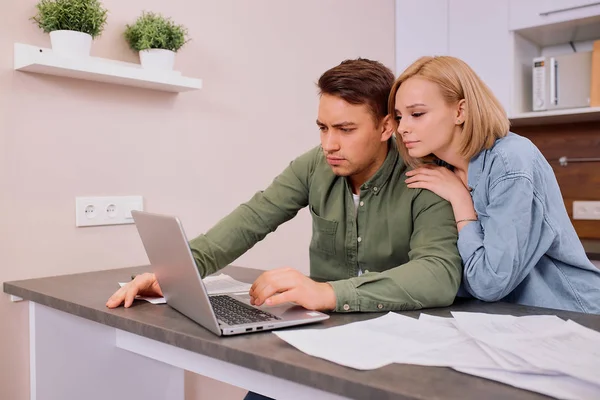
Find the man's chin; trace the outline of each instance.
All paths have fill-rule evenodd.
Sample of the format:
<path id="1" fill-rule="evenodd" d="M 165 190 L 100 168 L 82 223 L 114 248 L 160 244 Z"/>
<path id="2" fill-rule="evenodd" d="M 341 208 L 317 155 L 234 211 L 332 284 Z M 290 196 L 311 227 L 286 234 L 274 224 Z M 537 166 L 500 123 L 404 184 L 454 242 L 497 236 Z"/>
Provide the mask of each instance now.
<path id="1" fill-rule="evenodd" d="M 336 176 L 345 177 L 352 175 L 352 172 L 347 170 L 346 168 L 343 168 L 339 166 L 331 166 L 330 164 L 330 167 Z"/>

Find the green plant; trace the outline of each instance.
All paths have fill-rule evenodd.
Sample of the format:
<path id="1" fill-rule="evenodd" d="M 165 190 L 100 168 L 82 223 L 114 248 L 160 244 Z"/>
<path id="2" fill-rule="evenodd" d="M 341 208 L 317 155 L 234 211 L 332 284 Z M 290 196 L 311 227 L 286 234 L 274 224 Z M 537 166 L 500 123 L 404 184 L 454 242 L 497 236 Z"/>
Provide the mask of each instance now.
<path id="1" fill-rule="evenodd" d="M 187 30 L 184 26 L 176 24 L 169 18 L 163 17 L 162 15 L 149 12 L 143 12 L 133 25 L 126 25 L 126 29 L 124 33 L 125 38 L 129 45 L 133 50 L 138 51 L 149 49 L 164 49 L 176 52 L 188 41 L 187 37 Z"/>
<path id="2" fill-rule="evenodd" d="M 106 23 L 107 15 L 107 11 L 99 0 L 41 0 L 36 6 L 38 13 L 32 18 L 45 33 L 47 33 L 57 30 L 70 30 L 77 31 L 89 34 L 94 38 L 101 34 Z"/>

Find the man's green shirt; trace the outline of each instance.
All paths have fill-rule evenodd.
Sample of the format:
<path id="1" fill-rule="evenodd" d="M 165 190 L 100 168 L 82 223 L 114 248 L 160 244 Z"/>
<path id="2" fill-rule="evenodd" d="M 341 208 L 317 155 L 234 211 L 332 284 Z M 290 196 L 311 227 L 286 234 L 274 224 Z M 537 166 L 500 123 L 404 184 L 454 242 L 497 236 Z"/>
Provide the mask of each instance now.
<path id="1" fill-rule="evenodd" d="M 309 249 L 311 278 L 331 283 L 337 299 L 336 312 L 404 310 L 446 306 L 453 302 L 461 282 L 462 264 L 457 248 L 457 230 L 451 205 L 428 190 L 408 189 L 404 181 L 406 168 L 398 152 L 395 140 L 391 139 L 386 160 L 374 176 L 361 186 L 359 205 L 355 206 L 350 185 L 347 179 L 334 174 L 319 146 L 298 157 L 276 178 L 268 188 L 255 194 L 250 201 L 242 204 L 207 232 L 190 241 L 192 253 L 203 277 L 213 273 L 231 263 L 283 223 L 294 217 L 301 208 L 308 206 L 312 217 L 312 237 Z"/>

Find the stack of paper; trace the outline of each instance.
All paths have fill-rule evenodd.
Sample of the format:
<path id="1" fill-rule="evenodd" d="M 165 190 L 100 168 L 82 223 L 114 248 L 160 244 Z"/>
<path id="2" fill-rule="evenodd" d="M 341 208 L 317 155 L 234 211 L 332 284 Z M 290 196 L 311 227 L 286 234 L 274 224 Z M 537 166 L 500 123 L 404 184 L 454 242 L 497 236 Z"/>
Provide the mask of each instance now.
<path id="1" fill-rule="evenodd" d="M 475 313 L 453 312 L 453 318 L 443 318 L 422 314 L 418 320 L 393 313 L 369 320 L 326 329 L 301 329 L 272 332 L 277 336 L 305 353 L 356 369 L 366 370 L 378 368 L 391 363 L 399 363 L 451 367 L 462 372 L 502 382 L 517 387 L 565 399 L 600 399 L 600 333 L 581 326 L 572 321 L 565 321 L 555 316 L 533 316 L 519 317 Z"/>
<path id="2" fill-rule="evenodd" d="M 232 278 L 231 276 L 221 273 L 222 274 L 207 277 L 202 280 L 209 295 L 229 293 L 236 293 L 240 292 L 247 293 L 251 289 L 251 284 L 238 281 Z M 136 296 L 136 299 L 148 301 L 153 304 L 165 304 L 166 302 L 165 297 L 152 297 Z M 124 282 L 118 282 L 121 287 L 127 284 Z"/>

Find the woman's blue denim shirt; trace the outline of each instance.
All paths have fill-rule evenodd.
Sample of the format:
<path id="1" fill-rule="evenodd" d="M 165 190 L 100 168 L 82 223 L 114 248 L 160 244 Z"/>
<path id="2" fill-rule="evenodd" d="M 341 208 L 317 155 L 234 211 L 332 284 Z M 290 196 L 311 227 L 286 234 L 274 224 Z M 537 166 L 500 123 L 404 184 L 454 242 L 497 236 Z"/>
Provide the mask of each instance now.
<path id="1" fill-rule="evenodd" d="M 468 183 L 479 221 L 466 224 L 459 233 L 458 246 L 464 265 L 464 274 L 459 295 L 470 295 L 485 301 L 501 301 L 548 308 L 600 314 L 600 270 L 594 266 L 588 258 L 570 220 L 553 170 L 539 150 L 530 140 L 510 132 L 506 137 L 497 140 L 492 148 L 483 151 L 473 158 L 469 164 Z"/>

